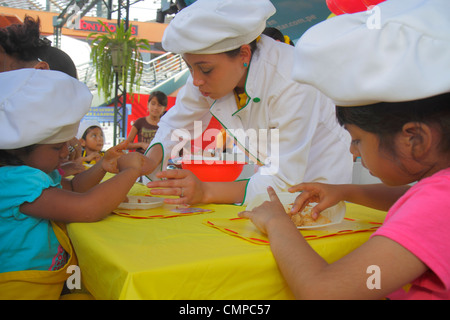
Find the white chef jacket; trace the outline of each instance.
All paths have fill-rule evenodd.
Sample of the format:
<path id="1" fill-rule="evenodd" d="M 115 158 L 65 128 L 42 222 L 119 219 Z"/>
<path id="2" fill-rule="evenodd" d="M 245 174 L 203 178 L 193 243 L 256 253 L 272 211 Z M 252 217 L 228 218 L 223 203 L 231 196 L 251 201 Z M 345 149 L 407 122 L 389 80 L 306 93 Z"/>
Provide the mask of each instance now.
<path id="1" fill-rule="evenodd" d="M 158 131 L 149 148 L 157 144 L 163 146 L 163 160 L 160 167 L 147 177 L 154 181 L 156 172 L 166 167 L 168 159 L 178 154 L 172 150 L 178 150 L 183 143 L 179 142 L 187 137 L 194 139 L 207 127 L 213 115 L 231 136 L 235 137 L 238 145 L 246 151 L 251 159 L 255 159 L 262 165 L 248 182 L 244 199 L 245 204 L 259 193 L 265 193 L 269 184 L 277 191 L 286 191 L 289 187 L 302 182 L 351 183 L 353 160 L 350 150 L 350 134 L 336 122 L 335 107 L 331 100 L 311 86 L 295 82 L 291 78 L 294 48 L 263 35 L 251 60 L 245 86 L 248 102 L 244 107 L 238 110 L 234 93 L 230 93 L 222 98 L 215 100 L 203 96 L 193 84 L 193 80 L 190 75 L 186 84 L 179 92 L 174 106 L 160 119 Z M 258 145 L 247 142 L 252 132 L 258 135 Z M 183 139 L 178 129 L 183 129 L 185 134 Z"/>

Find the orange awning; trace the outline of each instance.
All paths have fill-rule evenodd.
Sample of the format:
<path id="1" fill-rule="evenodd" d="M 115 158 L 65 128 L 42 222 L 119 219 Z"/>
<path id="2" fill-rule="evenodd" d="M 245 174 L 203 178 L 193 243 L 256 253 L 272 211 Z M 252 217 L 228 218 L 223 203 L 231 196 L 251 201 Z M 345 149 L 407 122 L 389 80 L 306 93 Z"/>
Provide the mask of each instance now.
<path id="1" fill-rule="evenodd" d="M 9 24 L 22 23 L 22 21 L 15 15 L 1 14 L 0 15 L 0 26 L 1 28 L 11 25 Z"/>

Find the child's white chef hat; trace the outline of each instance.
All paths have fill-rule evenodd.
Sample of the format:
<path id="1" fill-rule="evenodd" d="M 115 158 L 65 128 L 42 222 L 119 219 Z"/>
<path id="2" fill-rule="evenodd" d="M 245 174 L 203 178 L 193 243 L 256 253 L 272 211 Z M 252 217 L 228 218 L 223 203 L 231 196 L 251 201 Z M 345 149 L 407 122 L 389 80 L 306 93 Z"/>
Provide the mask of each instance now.
<path id="1" fill-rule="evenodd" d="M 296 44 L 293 74 L 294 80 L 312 85 L 334 100 L 337 105 L 346 106 L 366 105 L 381 102 L 393 102 L 418 100 L 450 91 L 450 0 L 387 0 L 368 11 L 351 14 L 346 14 L 331 18 L 310 28 Z"/>
<path id="2" fill-rule="evenodd" d="M 202 54 L 210 54 L 221 53 L 238 48 L 253 41 L 262 33 L 266 26 L 266 20 L 275 13 L 276 9 L 269 0 L 197 0 L 196 2 L 181 10 L 169 24 L 164 33 L 162 41 L 163 48 L 167 51 L 181 54 L 185 53 Z"/>
<path id="3" fill-rule="evenodd" d="M 86 131 L 88 129 L 91 127 L 97 127 L 102 128 L 100 123 L 96 120 L 92 120 L 88 119 L 89 120 L 82 120 L 80 123 L 77 135 L 76 136 L 77 139 L 81 139 Z"/>
<path id="4" fill-rule="evenodd" d="M 36 144 L 51 144 L 64 142 L 69 140 L 75 136 L 78 130 L 79 123 L 83 116 L 90 110 L 92 95 L 86 85 L 62 72 L 28 68 L 0 73 L 0 149 L 14 149 Z"/>

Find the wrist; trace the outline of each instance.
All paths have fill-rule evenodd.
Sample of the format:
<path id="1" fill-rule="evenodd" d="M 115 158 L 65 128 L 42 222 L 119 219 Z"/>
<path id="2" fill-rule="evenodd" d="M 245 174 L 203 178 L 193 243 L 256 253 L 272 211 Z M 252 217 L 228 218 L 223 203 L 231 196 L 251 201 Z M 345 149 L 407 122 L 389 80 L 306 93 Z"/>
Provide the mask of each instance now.
<path id="1" fill-rule="evenodd" d="M 286 216 L 278 215 L 274 217 L 268 221 L 265 227 L 266 233 L 269 236 L 275 237 L 284 236 L 287 232 L 288 234 L 289 230 L 297 232 L 298 230 L 294 223 L 289 216 L 288 214 L 284 215 Z"/>
<path id="2" fill-rule="evenodd" d="M 103 157 L 101 158 L 97 161 L 96 162 L 94 166 L 98 167 L 98 168 L 106 174 L 109 171 L 107 170 L 103 167 L 104 160 Z"/>
<path id="3" fill-rule="evenodd" d="M 205 204 L 214 202 L 214 196 L 212 190 L 214 189 L 213 186 L 209 185 L 208 187 L 208 182 L 200 182 L 199 188 L 201 191 L 202 197 L 200 202 Z"/>
<path id="4" fill-rule="evenodd" d="M 342 201 L 349 201 L 351 197 L 355 192 L 355 186 L 357 185 L 349 184 L 345 184 L 337 186 L 336 190 L 339 190 L 340 194 L 339 195 L 339 200 Z"/>
<path id="5" fill-rule="evenodd" d="M 119 171 L 121 172 L 119 173 L 126 173 L 126 174 L 131 176 L 135 176 L 136 179 L 141 176 L 141 169 L 140 169 L 133 167 L 129 167 Z"/>

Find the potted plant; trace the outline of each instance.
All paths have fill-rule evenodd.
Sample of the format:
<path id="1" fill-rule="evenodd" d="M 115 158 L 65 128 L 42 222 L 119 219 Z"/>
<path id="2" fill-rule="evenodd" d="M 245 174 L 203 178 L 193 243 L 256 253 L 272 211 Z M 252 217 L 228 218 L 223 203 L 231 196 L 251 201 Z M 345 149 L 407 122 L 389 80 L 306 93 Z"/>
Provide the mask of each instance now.
<path id="1" fill-rule="evenodd" d="M 143 68 L 142 56 L 140 50 L 145 49 L 150 49 L 150 45 L 147 39 L 139 39 L 132 37 L 131 30 L 131 26 L 125 31 L 125 25 L 121 20 L 114 33 L 109 27 L 99 20 L 107 33 L 94 32 L 89 34 L 87 38 L 92 40 L 91 47 L 91 57 L 96 74 L 96 79 L 99 92 L 102 92 L 105 98 L 111 98 L 115 83 L 114 78 L 116 71 L 120 84 L 128 93 L 133 94 L 133 85 L 139 88 L 140 81 L 142 76 Z"/>

